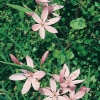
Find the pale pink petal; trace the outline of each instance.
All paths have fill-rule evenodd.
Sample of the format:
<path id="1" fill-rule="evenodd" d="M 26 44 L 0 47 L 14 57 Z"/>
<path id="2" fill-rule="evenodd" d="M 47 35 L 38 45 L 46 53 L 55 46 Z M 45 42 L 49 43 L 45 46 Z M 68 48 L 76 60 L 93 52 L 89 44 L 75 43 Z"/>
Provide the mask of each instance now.
<path id="1" fill-rule="evenodd" d="M 50 96 L 52 95 L 52 92 L 49 90 L 45 88 L 39 88 L 39 92 L 43 95 Z"/>
<path id="2" fill-rule="evenodd" d="M 74 89 L 76 86 L 72 81 L 69 85 L 71 89 Z"/>
<path id="3" fill-rule="evenodd" d="M 57 5 L 53 6 L 53 11 L 63 8 L 65 6 L 60 5 Z"/>
<path id="4" fill-rule="evenodd" d="M 17 64 L 21 64 L 20 63 L 16 57 L 14 55 L 10 54 L 10 56 L 13 62 Z"/>
<path id="5" fill-rule="evenodd" d="M 60 82 L 64 82 L 64 79 L 65 69 L 62 69 L 60 72 Z"/>
<path id="6" fill-rule="evenodd" d="M 51 2 L 53 0 L 34 0 L 38 3 L 42 3 Z"/>
<path id="7" fill-rule="evenodd" d="M 32 57 L 31 59 L 27 54 L 26 59 L 27 65 L 33 68 L 34 68 Z"/>
<path id="8" fill-rule="evenodd" d="M 28 70 L 20 69 L 24 74 L 27 74 L 29 71 Z"/>
<path id="9" fill-rule="evenodd" d="M 50 51 L 46 51 L 43 55 L 41 61 L 40 61 L 42 65 L 46 60 L 48 56 L 49 52 Z"/>
<path id="10" fill-rule="evenodd" d="M 68 88 L 62 88 L 63 91 L 62 94 L 68 93 L 67 92 L 71 90 Z"/>
<path id="11" fill-rule="evenodd" d="M 34 13 L 35 12 L 25 12 L 28 16 L 32 16 Z"/>
<path id="12" fill-rule="evenodd" d="M 39 34 L 40 32 L 40 36 L 43 40 L 45 37 L 45 31 L 43 27 L 42 28 L 41 26 L 40 30 Z"/>
<path id="13" fill-rule="evenodd" d="M 44 26 L 47 31 L 51 33 L 58 33 L 58 32 L 54 27 L 50 26 Z"/>
<path id="14" fill-rule="evenodd" d="M 18 80 L 22 80 L 26 79 L 25 75 L 21 73 L 16 73 L 18 74 L 14 74 L 9 77 L 10 80 L 16 80 L 14 81 Z"/>
<path id="15" fill-rule="evenodd" d="M 90 88 L 85 88 L 87 87 L 83 86 L 80 88 L 80 91 L 85 91 L 87 94 L 90 90 Z"/>
<path id="16" fill-rule="evenodd" d="M 68 86 L 68 84 L 64 83 L 60 83 L 60 86 L 64 88 Z"/>
<path id="17" fill-rule="evenodd" d="M 43 78 L 44 77 L 46 73 L 43 71 L 38 71 L 34 73 L 34 78 Z"/>
<path id="18" fill-rule="evenodd" d="M 56 92 L 56 84 L 55 80 L 51 78 L 50 81 L 50 85 L 52 92 Z"/>
<path id="19" fill-rule="evenodd" d="M 53 18 L 48 20 L 46 23 L 46 25 L 50 25 L 54 24 L 60 20 L 62 18 L 58 16 L 58 17 Z"/>
<path id="20" fill-rule="evenodd" d="M 40 24 L 35 24 L 33 25 L 32 26 L 32 30 L 35 31 L 39 30 L 41 28 Z"/>
<path id="21" fill-rule="evenodd" d="M 83 82 L 85 79 L 81 80 L 78 80 L 72 81 L 73 84 L 77 84 Z"/>
<path id="22" fill-rule="evenodd" d="M 43 99 L 44 100 L 54 100 L 50 97 L 45 97 L 47 98 Z"/>
<path id="23" fill-rule="evenodd" d="M 64 63 L 63 69 L 67 70 L 65 72 L 65 77 L 66 79 L 69 75 L 69 69 L 67 65 L 65 64 Z"/>
<path id="24" fill-rule="evenodd" d="M 78 99 L 82 98 L 85 94 L 85 92 L 83 91 L 78 91 L 74 96 L 74 98 Z"/>
<path id="25" fill-rule="evenodd" d="M 55 16 L 57 17 L 60 16 L 56 13 L 51 13 Z"/>
<path id="26" fill-rule="evenodd" d="M 52 75 L 54 79 L 58 82 L 60 82 L 60 76 L 55 74 Z"/>
<path id="27" fill-rule="evenodd" d="M 44 23 L 45 22 L 48 16 L 48 9 L 49 8 L 45 7 L 44 8 L 41 15 L 41 19 Z"/>
<path id="28" fill-rule="evenodd" d="M 78 77 L 80 73 L 80 69 L 79 69 L 75 71 L 70 74 L 70 78 L 73 80 L 77 78 Z"/>
<path id="29" fill-rule="evenodd" d="M 33 12 L 32 17 L 37 23 L 40 23 L 41 21 L 40 17 L 35 13 L 34 14 Z"/>
<path id="30" fill-rule="evenodd" d="M 31 78 L 32 85 L 35 90 L 38 90 L 40 86 L 40 84 L 34 77 L 32 80 Z"/>
<path id="31" fill-rule="evenodd" d="M 66 100 L 66 98 L 62 96 L 58 96 L 58 100 Z"/>
<path id="32" fill-rule="evenodd" d="M 70 98 L 68 96 L 64 95 L 63 97 L 67 98 L 66 99 L 66 100 L 70 100 Z"/>
<path id="33" fill-rule="evenodd" d="M 27 79 L 23 86 L 22 90 L 22 94 L 24 94 L 28 92 L 31 86 L 31 81 L 28 79 Z"/>

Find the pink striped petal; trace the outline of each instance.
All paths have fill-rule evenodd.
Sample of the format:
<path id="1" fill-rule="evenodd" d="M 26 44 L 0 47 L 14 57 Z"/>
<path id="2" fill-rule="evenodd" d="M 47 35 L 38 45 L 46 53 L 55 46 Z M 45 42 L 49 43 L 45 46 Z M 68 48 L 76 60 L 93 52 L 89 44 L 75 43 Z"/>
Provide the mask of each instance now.
<path id="1" fill-rule="evenodd" d="M 32 57 L 31 59 L 27 54 L 26 59 L 27 65 L 33 68 L 34 68 Z"/>
<path id="2" fill-rule="evenodd" d="M 41 61 L 40 61 L 42 65 L 46 60 L 48 56 L 49 52 L 50 51 L 46 51 L 43 55 Z"/>
<path id="3" fill-rule="evenodd" d="M 43 27 L 42 28 L 41 26 L 40 30 L 39 34 L 40 32 L 40 36 L 43 40 L 45 37 L 45 31 Z"/>
<path id="4" fill-rule="evenodd" d="M 46 73 L 43 71 L 38 71 L 34 73 L 34 78 L 43 78 L 44 77 Z"/>
<path id="5" fill-rule="evenodd" d="M 65 77 L 68 77 L 70 73 L 69 74 L 69 69 L 67 65 L 65 64 L 64 63 L 63 69 L 67 70 L 65 72 Z"/>
<path id="6" fill-rule="evenodd" d="M 45 7 L 44 8 L 41 15 L 41 19 L 44 23 L 45 22 L 48 16 L 48 9 L 49 8 Z"/>
<path id="7" fill-rule="evenodd" d="M 49 19 L 46 23 L 46 25 L 50 25 L 54 24 L 60 20 L 62 18 L 60 17 L 54 17 L 56 18 Z"/>
<path id="8" fill-rule="evenodd" d="M 78 77 L 80 73 L 80 69 L 79 69 L 75 71 L 70 74 L 70 78 L 73 80 L 77 78 Z"/>
<path id="9" fill-rule="evenodd" d="M 85 93 L 88 93 L 90 90 L 90 88 L 87 88 L 84 86 L 80 88 L 80 91 L 85 91 Z"/>
<path id="10" fill-rule="evenodd" d="M 55 74 L 53 74 L 53 78 L 58 82 L 60 82 L 60 76 Z"/>
<path id="11" fill-rule="evenodd" d="M 42 95 L 51 96 L 52 96 L 52 92 L 49 90 L 45 88 L 40 88 L 39 91 Z"/>
<path id="12" fill-rule="evenodd" d="M 44 26 L 47 31 L 51 33 L 58 33 L 58 31 L 54 28 L 51 26 Z"/>
<path id="13" fill-rule="evenodd" d="M 60 16 L 56 13 L 51 13 L 55 16 L 58 17 Z"/>
<path id="14" fill-rule="evenodd" d="M 40 17 L 34 12 L 32 15 L 32 18 L 38 23 L 42 22 L 41 21 Z"/>
<path id="15" fill-rule="evenodd" d="M 41 27 L 41 25 L 39 24 L 36 24 L 32 25 L 32 30 L 35 31 L 39 30 Z"/>
<path id="16" fill-rule="evenodd" d="M 55 80 L 51 78 L 50 81 L 50 85 L 52 92 L 56 92 L 56 84 Z"/>
<path id="17" fill-rule="evenodd" d="M 85 92 L 83 91 L 78 91 L 74 96 L 74 98 L 78 99 L 82 98 L 85 94 Z"/>
<path id="18" fill-rule="evenodd" d="M 18 74 L 14 74 L 9 77 L 10 80 L 16 80 L 14 81 L 18 80 L 22 80 L 26 79 L 25 75 L 22 73 L 16 73 Z"/>
<path id="19" fill-rule="evenodd" d="M 35 90 L 38 90 L 40 86 L 40 84 L 34 77 L 32 80 L 31 78 L 32 85 Z"/>
<path id="20" fill-rule="evenodd" d="M 29 90 L 31 86 L 31 82 L 28 78 L 23 86 L 22 90 L 22 94 L 26 94 Z"/>
<path id="21" fill-rule="evenodd" d="M 10 54 L 10 56 L 13 62 L 20 65 L 20 63 L 16 57 L 14 55 Z"/>
<path id="22" fill-rule="evenodd" d="M 82 83 L 85 79 L 81 80 L 77 80 L 71 82 L 74 84 Z"/>

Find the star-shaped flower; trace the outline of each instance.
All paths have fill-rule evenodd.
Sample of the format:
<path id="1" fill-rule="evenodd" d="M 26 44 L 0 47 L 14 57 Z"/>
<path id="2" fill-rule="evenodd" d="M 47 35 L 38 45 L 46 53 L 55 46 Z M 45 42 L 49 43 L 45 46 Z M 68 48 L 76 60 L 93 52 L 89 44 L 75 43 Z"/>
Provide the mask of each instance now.
<path id="1" fill-rule="evenodd" d="M 11 75 L 9 78 L 11 80 L 16 80 L 14 81 L 18 80 L 22 80 L 27 79 L 24 85 L 23 86 L 22 90 L 22 94 L 24 94 L 28 92 L 31 86 L 32 83 L 33 88 L 36 90 L 38 90 L 40 86 L 40 83 L 37 81 L 39 80 L 45 76 L 45 72 L 43 71 L 38 71 L 34 73 L 30 71 L 22 69 L 20 70 L 24 73 L 19 73 Z M 27 65 L 30 67 L 34 68 L 33 62 L 31 58 L 28 56 L 26 56 Z"/>

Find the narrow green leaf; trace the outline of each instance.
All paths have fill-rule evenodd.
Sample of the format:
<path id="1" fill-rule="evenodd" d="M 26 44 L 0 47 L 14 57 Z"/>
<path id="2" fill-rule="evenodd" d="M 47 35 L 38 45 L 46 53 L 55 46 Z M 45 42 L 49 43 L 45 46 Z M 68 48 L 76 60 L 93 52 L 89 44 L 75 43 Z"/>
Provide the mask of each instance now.
<path id="1" fill-rule="evenodd" d="M 10 4 L 7 4 L 8 6 L 20 11 L 25 12 L 31 12 L 33 11 L 27 8 L 22 7 L 22 6 Z"/>

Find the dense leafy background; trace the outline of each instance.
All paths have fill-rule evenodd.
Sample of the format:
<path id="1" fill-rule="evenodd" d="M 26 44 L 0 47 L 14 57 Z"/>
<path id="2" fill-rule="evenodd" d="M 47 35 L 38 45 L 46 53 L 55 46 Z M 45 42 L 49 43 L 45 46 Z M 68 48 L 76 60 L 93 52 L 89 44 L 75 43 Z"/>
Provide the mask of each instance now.
<path id="1" fill-rule="evenodd" d="M 0 60 L 3 61 L 12 62 L 10 59 L 9 54 L 11 53 L 15 55 L 20 61 L 25 62 L 25 58 L 26 54 L 32 57 L 32 58 L 35 62 L 40 63 L 40 60 L 43 54 L 46 50 L 49 50 L 50 52 L 48 59 L 42 67 L 48 72 L 51 73 L 59 73 L 59 72 L 62 67 L 64 63 L 70 65 L 71 72 L 79 68 L 81 69 L 81 74 L 79 78 L 87 78 L 87 80 L 82 85 L 86 85 L 92 89 L 90 90 L 88 100 L 100 100 L 100 21 L 100 2 L 96 0 L 64 0 L 62 1 L 58 0 L 54 0 L 54 2 L 59 4 L 64 5 L 64 8 L 57 12 L 62 16 L 62 17 L 60 21 L 56 24 L 54 25 L 57 29 L 60 32 L 56 35 L 59 37 L 62 46 L 66 52 L 63 52 L 57 40 L 54 35 L 50 33 L 46 33 L 46 38 L 43 40 L 40 38 L 38 32 L 33 32 L 31 29 L 32 24 L 34 24 L 34 20 L 33 19 L 22 12 L 20 12 L 6 5 L 9 4 L 13 4 L 22 6 L 25 5 L 33 10 L 37 12 L 36 4 L 34 0 L 0 0 Z M 25 95 L 21 95 L 21 89 L 25 81 L 17 81 L 19 82 L 10 81 L 8 78 L 11 74 L 20 71 L 16 68 L 12 68 L 11 66 L 5 65 L 0 63 L 0 100 L 34 100 L 38 98 L 38 100 L 42 100 L 43 97 L 36 91 L 33 90 L 33 88 Z M 47 82 L 49 76 L 42 79 L 41 86 L 49 86 L 49 81 Z M 13 41 L 14 41 L 20 45 L 21 47 L 25 52 L 22 51 Z M 82 26 L 78 26 L 78 21 L 81 20 L 79 23 L 83 25 Z M 89 70 L 90 68 L 90 79 L 88 76 Z M 81 100 L 85 100 L 85 96 L 84 98 Z M 9 39 L 12 38 L 13 40 Z"/>

